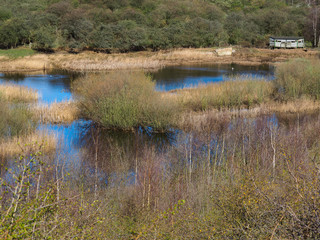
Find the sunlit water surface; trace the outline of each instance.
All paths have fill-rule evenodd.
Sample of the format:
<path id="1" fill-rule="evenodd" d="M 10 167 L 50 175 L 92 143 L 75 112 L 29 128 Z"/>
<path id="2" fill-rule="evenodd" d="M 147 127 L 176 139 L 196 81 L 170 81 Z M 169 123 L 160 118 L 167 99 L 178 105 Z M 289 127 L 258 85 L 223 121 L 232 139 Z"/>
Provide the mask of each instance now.
<path id="1" fill-rule="evenodd" d="M 51 134 L 55 134 L 58 139 L 58 149 L 56 154 L 56 158 L 62 158 L 66 163 L 71 164 L 73 168 L 81 169 L 85 161 L 91 162 L 88 156 L 83 154 L 83 150 L 92 144 L 96 135 L 98 134 L 103 137 L 106 151 L 110 144 L 117 144 L 133 154 L 137 151 L 137 147 L 146 146 L 152 147 L 157 151 L 161 152 L 169 146 L 176 147 L 187 142 L 186 138 L 179 137 L 180 131 L 174 130 L 165 134 L 154 133 L 140 129 L 138 132 L 134 133 L 111 131 L 107 131 L 96 133 L 90 121 L 78 120 L 70 124 L 39 124 L 38 129 L 46 131 Z M 194 87 L 203 84 L 218 82 L 226 80 L 235 76 L 249 77 L 261 79 L 273 79 L 273 67 L 268 65 L 252 66 L 247 66 L 231 64 L 223 65 L 191 65 L 166 67 L 150 74 L 156 82 L 156 90 L 161 91 L 168 91 L 188 87 Z M 0 73 L 0 83 L 12 83 L 36 89 L 40 95 L 39 102 L 48 103 L 65 101 L 73 98 L 71 87 L 73 81 L 77 81 L 81 74 L 75 73 L 56 71 L 46 72 L 33 74 L 11 73 Z M 89 163 L 88 174 L 92 173 L 92 164 Z M 271 115 L 270 120 L 276 122 L 276 118 Z"/>

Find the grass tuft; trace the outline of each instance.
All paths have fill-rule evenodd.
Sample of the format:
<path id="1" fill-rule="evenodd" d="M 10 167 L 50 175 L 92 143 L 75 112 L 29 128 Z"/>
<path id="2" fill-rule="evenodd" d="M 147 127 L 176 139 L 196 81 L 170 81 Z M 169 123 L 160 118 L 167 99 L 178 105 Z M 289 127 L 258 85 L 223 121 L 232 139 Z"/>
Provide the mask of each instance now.
<path id="1" fill-rule="evenodd" d="M 54 102 L 48 105 L 49 104 L 38 104 L 34 106 L 32 106 L 30 110 L 34 115 L 35 117 L 39 119 L 41 123 L 52 123 L 56 124 L 63 123 L 70 123 L 78 119 L 80 112 L 79 114 L 79 109 L 76 103 L 72 101 L 67 101 L 63 102 Z"/>
<path id="2" fill-rule="evenodd" d="M 4 100 L 12 102 L 33 102 L 38 100 L 39 96 L 39 95 L 36 90 L 26 87 L 12 84 L 4 84 L 0 85 L 0 95 Z"/>
<path id="3" fill-rule="evenodd" d="M 296 59 L 287 62 L 279 65 L 276 70 L 276 74 L 275 85 L 278 91 L 280 98 L 285 100 L 292 99 L 297 99 L 303 97 L 308 97 L 319 100 L 320 98 L 320 64 L 318 60 Z"/>
<path id="4" fill-rule="evenodd" d="M 177 95 L 176 99 L 181 102 L 184 107 L 191 110 L 195 111 L 213 109 L 211 108 L 220 109 L 226 109 L 246 107 L 251 107 L 255 105 L 260 104 L 263 102 L 269 101 L 272 94 L 274 90 L 272 83 L 269 81 L 258 79 L 248 79 L 250 78 L 244 80 L 239 77 L 235 77 L 229 81 L 218 83 L 214 83 L 194 88 L 178 90 L 176 91 Z"/>
<path id="5" fill-rule="evenodd" d="M 0 140 L 0 158 L 12 157 L 16 157 L 25 154 L 29 154 L 40 148 L 41 148 L 44 153 L 49 153 L 53 152 L 56 148 L 57 139 L 55 135 L 44 132 L 37 131 L 27 135 L 16 136 L 12 138 L 8 139 L 4 139 Z"/>

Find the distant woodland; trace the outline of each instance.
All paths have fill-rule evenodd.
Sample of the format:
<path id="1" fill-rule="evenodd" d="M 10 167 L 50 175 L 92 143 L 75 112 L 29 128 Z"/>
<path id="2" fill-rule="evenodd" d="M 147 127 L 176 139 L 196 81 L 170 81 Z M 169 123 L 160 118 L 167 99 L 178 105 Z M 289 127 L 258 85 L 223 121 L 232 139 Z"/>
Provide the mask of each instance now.
<path id="1" fill-rule="evenodd" d="M 266 47 L 269 35 L 304 36 L 309 46 L 317 47 L 319 42 L 320 22 L 320 1 L 316 0 L 61 0 L 0 0 L 0 48 L 5 49 L 27 45 L 37 50 L 49 51 L 53 49 L 76 50 L 82 50 L 87 49 L 108 52 L 122 52 L 146 50 L 156 50 L 174 48 L 227 46 L 231 44 L 247 47 Z"/>

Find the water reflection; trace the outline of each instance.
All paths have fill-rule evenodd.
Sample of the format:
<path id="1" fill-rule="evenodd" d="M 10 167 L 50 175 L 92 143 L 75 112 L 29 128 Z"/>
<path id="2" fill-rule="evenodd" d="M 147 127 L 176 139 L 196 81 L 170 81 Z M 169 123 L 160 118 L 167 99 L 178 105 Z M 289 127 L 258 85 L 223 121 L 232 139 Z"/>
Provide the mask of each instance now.
<path id="1" fill-rule="evenodd" d="M 270 65 L 248 66 L 233 64 L 204 64 L 196 66 L 192 65 L 166 67 L 158 71 L 150 74 L 156 82 L 156 89 L 160 91 L 168 91 L 181 88 L 187 87 L 191 87 L 196 86 L 200 84 L 205 84 L 209 83 L 222 81 L 233 75 L 248 76 L 248 77 L 273 79 L 274 75 L 274 67 Z"/>
<path id="2" fill-rule="evenodd" d="M 71 82 L 81 75 L 79 73 L 75 73 L 60 71 L 56 71 L 42 72 L 30 74 L 16 73 L 6 73 L 0 74 L 0 83 L 13 83 L 32 88 L 37 90 L 40 95 L 40 101 L 46 103 L 58 102 L 66 100 L 70 100 L 72 98 L 71 87 Z"/>
<path id="3" fill-rule="evenodd" d="M 228 126 L 219 132 L 200 132 L 191 131 L 187 133 L 176 130 L 166 133 L 154 133 L 146 128 L 131 132 L 98 129 L 91 121 L 79 120 L 67 125 L 46 124 L 37 126 L 39 130 L 47 131 L 56 135 L 58 139 L 58 148 L 54 161 L 64 163 L 64 169 L 72 174 L 69 178 L 90 179 L 94 178 L 105 184 L 111 184 L 120 179 L 130 184 L 138 178 L 136 171 L 137 166 L 143 167 L 147 161 L 154 160 L 173 169 L 188 165 L 191 157 L 193 168 L 197 167 L 199 162 L 205 159 L 209 159 L 209 163 L 219 166 L 225 161 L 234 157 L 234 149 L 239 148 L 245 159 L 247 155 L 251 154 L 263 144 L 270 142 L 270 130 L 279 129 L 289 134 L 291 130 L 310 122 L 319 121 L 319 113 L 313 115 L 277 114 L 250 119 L 236 119 L 228 122 Z M 261 77 L 273 77 L 273 68 L 267 65 L 261 66 L 243 66 L 242 65 L 203 65 L 170 67 L 162 69 L 152 74 L 157 84 L 157 90 L 168 90 L 209 82 L 221 81 L 225 77 L 235 74 L 240 74 Z M 48 103 L 72 98 L 71 83 L 81 75 L 76 73 L 53 71 L 44 73 L 30 74 L 0 74 L 0 82 L 12 82 L 37 89 L 42 96 L 41 101 Z M 170 163 L 163 161 L 170 159 Z"/>

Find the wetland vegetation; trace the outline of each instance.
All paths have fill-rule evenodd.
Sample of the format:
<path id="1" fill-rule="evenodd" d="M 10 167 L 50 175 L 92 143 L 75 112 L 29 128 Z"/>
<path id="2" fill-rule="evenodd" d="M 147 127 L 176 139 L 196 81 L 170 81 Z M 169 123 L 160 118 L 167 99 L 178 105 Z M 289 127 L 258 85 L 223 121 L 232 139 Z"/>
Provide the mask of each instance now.
<path id="1" fill-rule="evenodd" d="M 270 35 L 304 36 L 308 47 L 318 47 L 320 38 L 319 1 L 293 0 L 108 0 L 0 0 L 0 72 L 0 77 L 0 239 L 268 239 L 320 239 L 320 184 L 319 180 L 320 158 L 320 75 L 319 52 L 315 50 L 265 50 Z M 228 76 L 228 81 L 209 81 L 194 88 L 170 87 L 169 91 L 156 91 L 155 74 L 145 73 L 146 69 L 156 71 L 166 66 L 190 63 L 233 63 L 252 64 L 280 62 L 297 57 L 306 57 L 277 64 L 274 78 L 233 75 Z M 215 47 L 236 46 L 232 57 L 221 57 L 216 54 Z M 69 78 L 58 72 L 50 72 L 53 68 L 87 72 Z M 27 78 L 24 74 L 8 74 L 8 72 L 38 70 Z M 194 68 L 190 67 L 190 74 L 199 77 Z M 111 71 L 95 73 L 102 70 Z"/>
<path id="2" fill-rule="evenodd" d="M 231 77 L 226 81 L 193 88 L 181 89 L 165 92 L 155 91 L 155 83 L 150 76 L 141 71 L 100 73 L 87 73 L 72 81 L 73 100 L 52 101 L 36 110 L 35 102 L 13 101 L 3 98 L 0 106 L 1 116 L 6 116 L 1 123 L 1 137 L 7 143 L 16 136 L 27 136 L 35 131 L 39 117 L 43 115 L 43 122 L 53 122 L 77 107 L 71 118 L 85 118 L 89 120 L 78 137 L 78 154 L 67 155 L 75 150 L 64 142 L 53 141 L 56 151 L 43 151 L 42 144 L 48 140 L 29 140 L 33 148 L 20 150 L 20 157 L 3 157 L 1 169 L 0 236 L 5 239 L 88 239 L 210 239 L 214 238 L 225 239 L 280 239 L 319 238 L 320 190 L 319 173 L 320 118 L 319 107 L 319 64 L 315 61 L 298 59 L 277 65 L 275 79 Z M 267 107 L 267 112 L 254 112 Z M 17 117 L 20 121 L 13 121 Z"/>

